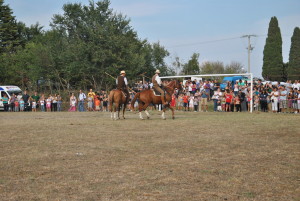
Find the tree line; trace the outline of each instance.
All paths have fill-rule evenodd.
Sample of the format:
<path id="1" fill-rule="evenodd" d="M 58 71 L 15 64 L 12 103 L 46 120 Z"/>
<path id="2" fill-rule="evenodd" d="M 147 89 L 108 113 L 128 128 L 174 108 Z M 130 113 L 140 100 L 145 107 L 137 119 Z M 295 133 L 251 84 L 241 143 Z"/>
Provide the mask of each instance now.
<path id="1" fill-rule="evenodd" d="M 285 63 L 283 62 L 282 51 L 282 39 L 278 21 L 276 17 L 272 17 L 269 24 L 268 34 L 265 45 L 263 55 L 264 55 L 263 60 L 262 75 L 264 79 L 268 80 L 277 81 L 296 80 L 300 80 L 300 31 L 299 27 L 295 27 L 291 40 L 291 44 L 289 56 L 289 62 Z"/>
<path id="2" fill-rule="evenodd" d="M 79 3 L 68 3 L 63 6 L 63 15 L 55 14 L 52 19 L 50 26 L 50 30 L 43 31 L 43 27 L 38 24 L 27 27 L 23 22 L 17 22 L 11 9 L 0 0 L 0 79 L 1 84 L 15 84 L 25 88 L 35 88 L 38 86 L 47 85 L 65 90 L 70 90 L 70 88 L 86 88 L 91 87 L 99 89 L 106 89 L 113 85 L 115 81 L 105 73 L 115 76 L 122 70 L 126 70 L 129 80 L 134 79 L 139 75 L 144 73 L 145 76 L 151 76 L 158 67 L 164 75 L 172 73 L 165 63 L 164 58 L 170 54 L 159 42 L 150 44 L 147 40 L 140 39 L 135 31 L 130 25 L 130 20 L 125 17 L 121 14 L 115 12 L 110 7 L 110 0 L 105 0 L 96 2 L 90 1 L 88 5 L 83 5 Z"/>

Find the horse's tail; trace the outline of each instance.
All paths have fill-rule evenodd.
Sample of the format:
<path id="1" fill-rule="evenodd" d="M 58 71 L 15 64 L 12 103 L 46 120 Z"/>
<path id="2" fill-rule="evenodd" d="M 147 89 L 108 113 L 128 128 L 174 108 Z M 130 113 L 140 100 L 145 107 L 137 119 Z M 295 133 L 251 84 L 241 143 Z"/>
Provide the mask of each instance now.
<path id="1" fill-rule="evenodd" d="M 112 111 L 114 100 L 114 90 L 112 90 L 109 95 L 108 99 L 109 103 L 109 111 L 113 112 Z"/>
<path id="2" fill-rule="evenodd" d="M 136 101 L 137 98 L 140 98 L 140 92 L 136 93 L 136 94 L 132 100 L 131 101 L 131 110 L 134 111 L 134 105 Z"/>

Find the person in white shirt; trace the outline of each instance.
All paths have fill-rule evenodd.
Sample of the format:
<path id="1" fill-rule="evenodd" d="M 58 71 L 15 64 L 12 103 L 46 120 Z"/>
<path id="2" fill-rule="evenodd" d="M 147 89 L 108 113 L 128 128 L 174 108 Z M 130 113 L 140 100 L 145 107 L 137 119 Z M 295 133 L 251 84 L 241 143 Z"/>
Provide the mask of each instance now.
<path id="1" fill-rule="evenodd" d="M 78 108 L 79 112 L 83 112 L 84 110 L 84 102 L 86 98 L 86 96 L 82 91 L 81 89 L 79 94 L 78 101 Z"/>
<path id="2" fill-rule="evenodd" d="M 152 78 L 153 88 L 159 92 L 161 93 L 161 97 L 162 103 L 163 105 L 167 105 L 166 101 L 165 100 L 165 95 L 164 90 L 161 89 L 162 85 L 162 84 L 161 80 L 159 76 L 160 72 L 161 71 L 157 69 L 154 76 Z"/>

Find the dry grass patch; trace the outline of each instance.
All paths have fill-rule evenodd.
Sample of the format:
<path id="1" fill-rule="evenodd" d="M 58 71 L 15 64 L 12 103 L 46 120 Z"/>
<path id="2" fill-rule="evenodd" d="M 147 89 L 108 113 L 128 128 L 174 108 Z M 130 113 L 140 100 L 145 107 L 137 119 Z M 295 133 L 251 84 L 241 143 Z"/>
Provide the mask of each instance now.
<path id="1" fill-rule="evenodd" d="M 2 131 L 0 135 L 1 146 L 0 151 L 0 193 L 3 200 L 188 200 L 299 200 L 300 166 L 299 115 L 280 114 L 216 113 L 201 113 L 177 112 L 175 121 L 170 119 L 164 121 L 160 119 L 160 114 L 154 111 L 150 120 L 138 120 L 138 114 L 127 113 L 127 120 L 111 121 L 108 113 L 0 113 Z"/>

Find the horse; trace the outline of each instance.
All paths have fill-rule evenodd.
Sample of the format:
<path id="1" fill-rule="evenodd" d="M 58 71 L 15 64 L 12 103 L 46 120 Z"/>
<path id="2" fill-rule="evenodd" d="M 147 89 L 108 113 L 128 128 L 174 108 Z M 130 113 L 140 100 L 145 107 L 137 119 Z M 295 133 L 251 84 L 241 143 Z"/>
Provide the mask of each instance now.
<path id="1" fill-rule="evenodd" d="M 127 103 L 127 100 L 125 94 L 121 90 L 117 89 L 114 89 L 110 91 L 109 96 L 109 110 L 111 113 L 111 119 L 118 120 L 116 119 L 120 119 L 119 115 L 120 111 L 120 109 L 123 105 L 123 119 L 125 119 L 125 116 L 124 116 Z M 117 116 L 116 112 L 117 110 L 118 114 Z M 114 116 L 113 113 L 113 109 L 114 111 Z"/>
<path id="2" fill-rule="evenodd" d="M 134 97 L 131 102 L 131 107 L 133 111 L 134 109 L 134 104 L 137 99 L 139 99 L 139 115 L 140 119 L 144 119 L 141 112 L 144 110 L 146 114 L 148 120 L 150 117 L 150 115 L 147 110 L 146 110 L 150 103 L 155 104 L 162 104 L 161 96 L 158 96 L 154 95 L 154 91 L 152 89 L 148 89 L 137 93 Z M 170 106 L 171 98 L 172 100 L 172 95 L 174 92 L 176 88 L 180 91 L 182 88 L 181 84 L 176 80 L 173 80 L 165 86 L 164 86 L 166 98 L 165 98 L 167 103 L 168 103 L 163 109 L 162 115 L 162 119 L 166 120 L 165 114 L 166 108 L 170 108 L 172 112 L 172 119 L 175 119 L 174 108 Z"/>

